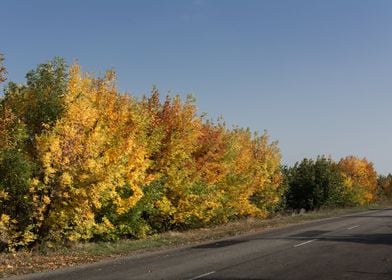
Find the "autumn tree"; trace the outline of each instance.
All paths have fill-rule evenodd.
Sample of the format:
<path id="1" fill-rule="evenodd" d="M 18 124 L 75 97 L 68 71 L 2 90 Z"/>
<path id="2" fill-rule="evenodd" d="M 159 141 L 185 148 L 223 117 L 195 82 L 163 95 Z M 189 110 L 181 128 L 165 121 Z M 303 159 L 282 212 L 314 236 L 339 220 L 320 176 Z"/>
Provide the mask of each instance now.
<path id="1" fill-rule="evenodd" d="M 152 124 L 159 136 L 160 141 L 158 145 L 152 145 L 153 150 L 151 152 L 152 166 L 150 170 L 155 178 L 160 180 L 162 187 L 162 194 L 159 200 L 155 202 L 157 208 L 168 217 L 170 217 L 170 223 L 187 223 L 194 214 L 190 208 L 192 197 L 192 187 L 195 181 L 194 172 L 194 163 L 192 155 L 196 148 L 197 141 L 200 131 L 201 120 L 196 116 L 196 108 L 194 104 L 194 99 L 190 96 L 183 102 L 178 95 L 171 99 L 168 95 L 162 103 L 158 101 L 160 96 L 156 92 L 149 101 L 149 109 L 153 114 Z"/>
<path id="2" fill-rule="evenodd" d="M 350 193 L 353 203 L 362 205 L 367 204 L 376 200 L 377 186 L 377 173 L 374 168 L 373 163 L 369 162 L 366 158 L 361 159 L 354 156 L 348 156 L 341 159 L 338 164 L 339 168 L 344 179 L 344 185 L 346 189 L 346 192 Z"/>
<path id="3" fill-rule="evenodd" d="M 229 131 L 223 122 L 214 123 L 210 120 L 202 124 L 197 141 L 197 146 L 192 155 L 195 167 L 195 181 L 192 188 L 194 204 L 198 205 L 197 210 L 195 206 L 193 219 L 203 223 L 220 223 L 225 221 L 229 218 L 224 208 L 225 194 L 223 185 L 226 177 L 230 173 L 231 160 L 227 159 L 230 145 L 230 138 Z"/>
<path id="4" fill-rule="evenodd" d="M 255 192 L 250 195 L 250 200 L 261 210 L 262 216 L 267 216 L 276 211 L 281 205 L 281 204 L 285 189 L 283 184 L 283 179 L 281 169 L 281 155 L 277 140 L 270 143 L 270 138 L 266 131 L 261 136 L 255 134 L 252 141 L 253 160 L 251 166 L 253 174 L 252 178 L 255 188 Z"/>
<path id="5" fill-rule="evenodd" d="M 276 142 L 269 143 L 269 139 L 266 133 L 260 136 L 256 134 L 253 136 L 249 129 L 236 128 L 230 132 L 230 144 L 226 158 L 230 161 L 230 169 L 224 181 L 225 203 L 223 204 L 226 211 L 232 210 L 232 217 L 241 216 L 255 216 L 266 217 L 274 207 L 278 205 L 281 199 L 282 193 L 280 189 L 281 178 L 280 165 L 280 153 Z"/>
<path id="6" fill-rule="evenodd" d="M 387 174 L 389 175 L 380 175 L 377 180 L 378 190 L 379 196 L 384 197 L 390 199 L 392 198 L 392 174 Z"/>
<path id="7" fill-rule="evenodd" d="M 44 223 L 42 227 L 50 237 L 56 240 L 66 239 L 71 240 L 78 240 L 89 239 L 96 235 L 102 235 L 124 233 L 131 233 L 136 230 L 123 221 L 114 228 L 113 223 L 118 222 L 118 216 L 125 214 L 143 197 L 142 185 L 148 183 L 145 170 L 148 166 L 145 147 L 139 126 L 144 124 L 139 114 L 133 110 L 134 103 L 130 97 L 119 95 L 116 86 L 114 73 L 110 71 L 102 78 L 95 78 L 81 72 L 78 65 L 74 65 L 71 69 L 64 102 L 67 109 L 62 118 L 57 121 L 52 130 L 46 132 L 37 138 L 38 151 L 44 170 L 44 177 L 42 182 L 45 186 L 48 204 Z"/>
<path id="8" fill-rule="evenodd" d="M 248 216 L 266 217 L 279 207 L 283 192 L 280 164 L 281 157 L 277 142 L 270 142 L 267 133 L 259 135 L 247 129 L 236 128 L 230 129 L 222 122 L 207 121 L 198 115 L 194 98 L 190 96 L 183 100 L 179 96 L 160 98 L 158 91 L 154 88 L 151 96 L 138 99 L 118 92 L 115 71 L 108 71 L 101 78 L 82 72 L 80 66 L 76 64 L 68 68 L 62 59 L 57 58 L 28 72 L 26 85 L 9 84 L 0 103 L 0 215 L 0 241 L 3 247 L 13 248 L 43 241 L 54 242 L 71 242 L 85 240 L 112 240 L 122 237 L 141 237 L 147 234 L 177 228 L 182 229 L 226 222 L 231 219 Z"/>

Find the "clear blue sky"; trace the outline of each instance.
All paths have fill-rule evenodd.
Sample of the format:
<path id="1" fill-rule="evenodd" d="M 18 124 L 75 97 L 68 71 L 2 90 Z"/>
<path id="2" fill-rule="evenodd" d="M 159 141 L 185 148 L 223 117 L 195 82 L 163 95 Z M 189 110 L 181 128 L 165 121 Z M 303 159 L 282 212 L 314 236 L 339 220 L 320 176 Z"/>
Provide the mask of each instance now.
<path id="1" fill-rule="evenodd" d="M 214 1 L 198 0 L 160 1 L 75 1 L 5 0 L 0 3 L 0 52 L 4 53 L 10 81 L 23 82 L 26 71 L 56 56 L 63 56 L 69 63 L 77 58 L 84 70 L 100 73 L 111 67 L 117 70 L 121 90 L 139 96 L 150 91 L 155 84 L 164 96 L 168 92 L 195 95 L 200 112 L 207 112 L 212 119 L 222 114 L 229 125 L 233 124 L 259 131 L 268 130 L 271 138 L 279 141 L 284 163 L 291 164 L 304 158 L 326 153 L 336 159 L 351 154 L 367 158 L 375 163 L 377 170 L 382 173 L 392 172 L 392 0 L 326 0 Z"/>

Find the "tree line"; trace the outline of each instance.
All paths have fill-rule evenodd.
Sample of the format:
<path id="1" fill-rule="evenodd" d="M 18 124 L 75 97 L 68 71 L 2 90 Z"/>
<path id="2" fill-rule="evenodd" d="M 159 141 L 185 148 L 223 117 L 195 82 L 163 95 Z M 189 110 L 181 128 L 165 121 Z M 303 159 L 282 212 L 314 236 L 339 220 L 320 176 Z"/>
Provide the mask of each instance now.
<path id="1" fill-rule="evenodd" d="M 198 114 L 194 98 L 189 95 L 184 101 L 178 96 L 162 98 L 155 87 L 149 96 L 137 98 L 118 91 L 115 74 L 112 70 L 100 77 L 83 72 L 78 64 L 68 66 L 62 58 L 56 58 L 28 71 L 24 85 L 8 81 L 0 102 L 0 250 L 11 250 L 41 244 L 65 244 L 78 241 L 113 240 L 120 238 L 139 238 L 150 234 L 176 229 L 185 229 L 223 223 L 242 217 L 251 216 L 265 218 L 278 211 L 303 208 L 309 210 L 324 207 L 339 207 L 368 204 L 383 196 L 392 196 L 392 176 L 378 177 L 371 162 L 351 156 L 336 162 L 329 158 L 305 159 L 291 167 L 281 166 L 281 154 L 277 143 L 270 141 L 267 133 L 258 134 L 241 127 L 228 128 L 223 121 L 212 121 Z M 6 70 L 0 55 L 0 82 L 6 82 Z"/>

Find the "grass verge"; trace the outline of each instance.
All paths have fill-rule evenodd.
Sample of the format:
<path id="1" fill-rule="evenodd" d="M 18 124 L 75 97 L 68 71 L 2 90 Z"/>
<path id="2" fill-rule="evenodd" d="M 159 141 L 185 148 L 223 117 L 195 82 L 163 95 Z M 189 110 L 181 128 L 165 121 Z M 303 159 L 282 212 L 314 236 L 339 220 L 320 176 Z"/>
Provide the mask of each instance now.
<path id="1" fill-rule="evenodd" d="M 140 240 L 121 240 L 117 242 L 83 243 L 77 244 L 71 247 L 48 250 L 36 252 L 34 251 L 21 251 L 13 253 L 4 253 L 0 254 L 0 277 L 8 277 L 14 275 L 18 275 L 51 270 L 94 262 L 105 259 L 148 252 L 152 251 L 196 244 L 201 242 L 229 237 L 247 233 L 253 233 L 265 230 L 304 222 L 318 219 L 338 216 L 373 209 L 381 209 L 386 207 L 386 205 L 373 205 L 369 207 L 361 207 L 329 210 L 327 209 L 299 214 L 285 215 L 276 215 L 268 219 L 261 219 L 251 218 L 243 219 L 223 225 L 197 229 L 180 232 L 168 232 L 153 236 Z"/>

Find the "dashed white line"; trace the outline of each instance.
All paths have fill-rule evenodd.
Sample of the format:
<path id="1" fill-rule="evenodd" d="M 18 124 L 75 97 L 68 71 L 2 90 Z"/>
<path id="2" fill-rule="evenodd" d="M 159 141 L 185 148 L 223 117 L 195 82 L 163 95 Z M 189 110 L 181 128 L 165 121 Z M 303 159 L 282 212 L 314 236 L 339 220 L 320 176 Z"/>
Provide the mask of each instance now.
<path id="1" fill-rule="evenodd" d="M 212 271 L 201 275 L 199 275 L 193 278 L 192 278 L 188 280 L 193 280 L 200 279 L 206 276 L 216 273 L 215 271 Z"/>
<path id="2" fill-rule="evenodd" d="M 305 245 L 310 243 L 318 239 L 314 239 L 312 240 L 311 240 L 301 243 L 294 245 L 294 247 L 297 247 Z"/>
<path id="3" fill-rule="evenodd" d="M 349 230 L 359 227 L 361 225 L 357 225 L 347 228 Z"/>

